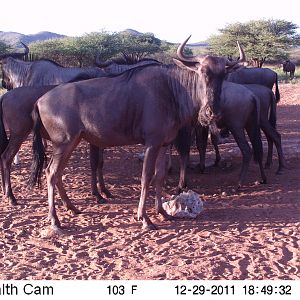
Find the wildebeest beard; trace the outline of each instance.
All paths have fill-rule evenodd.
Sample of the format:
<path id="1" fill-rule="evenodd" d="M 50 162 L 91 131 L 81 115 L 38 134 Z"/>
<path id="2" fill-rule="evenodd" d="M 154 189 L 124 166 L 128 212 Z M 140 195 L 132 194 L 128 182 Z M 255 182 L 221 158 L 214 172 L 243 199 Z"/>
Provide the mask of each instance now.
<path id="1" fill-rule="evenodd" d="M 200 108 L 198 115 L 198 122 L 203 126 L 210 126 L 211 130 L 215 132 L 217 130 L 216 121 L 218 115 L 220 110 L 220 97 L 222 88 L 223 78 L 219 77 L 221 78 L 216 78 L 213 83 L 213 88 L 211 88 L 206 92 L 208 93 L 207 98 L 209 102 L 208 102 Z"/>

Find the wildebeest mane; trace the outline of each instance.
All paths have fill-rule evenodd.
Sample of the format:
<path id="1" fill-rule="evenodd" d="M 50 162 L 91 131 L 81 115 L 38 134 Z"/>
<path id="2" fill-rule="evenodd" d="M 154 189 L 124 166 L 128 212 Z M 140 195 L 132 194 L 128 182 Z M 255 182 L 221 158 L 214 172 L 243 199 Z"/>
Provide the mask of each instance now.
<path id="1" fill-rule="evenodd" d="M 141 70 L 147 67 L 154 66 L 161 66 L 156 63 L 158 62 L 154 62 L 152 63 L 154 64 L 150 63 L 146 65 L 143 65 L 137 66 L 131 69 L 125 70 L 119 73 L 107 73 L 105 76 L 105 77 L 112 78 L 123 76 L 124 76 L 124 80 L 129 81 L 132 77 L 133 76 Z"/>
<path id="2" fill-rule="evenodd" d="M 33 62 L 46 61 L 51 63 L 59 67 L 65 68 L 65 67 L 53 60 L 44 58 L 40 58 L 42 59 L 38 59 L 30 62 Z"/>

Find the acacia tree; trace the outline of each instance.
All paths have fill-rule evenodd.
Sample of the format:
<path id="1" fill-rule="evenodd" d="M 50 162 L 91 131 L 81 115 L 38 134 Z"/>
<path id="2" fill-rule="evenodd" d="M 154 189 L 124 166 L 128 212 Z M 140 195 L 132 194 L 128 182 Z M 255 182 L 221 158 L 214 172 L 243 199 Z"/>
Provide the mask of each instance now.
<path id="1" fill-rule="evenodd" d="M 115 33 L 99 32 L 94 32 L 78 37 L 70 37 L 59 39 L 54 39 L 30 44 L 30 51 L 40 58 L 44 58 L 51 59 L 66 66 L 80 66 L 78 67 L 93 65 L 97 56 L 102 62 L 122 54 L 124 58 L 139 59 L 158 52 L 162 50 L 160 39 L 155 38 L 153 34 L 149 33 L 143 34 Z"/>
<path id="2" fill-rule="evenodd" d="M 118 34 L 118 41 L 119 53 L 121 53 L 125 59 L 127 58 L 135 60 L 138 60 L 142 58 L 156 53 L 161 51 L 161 44 L 162 46 L 161 40 L 155 37 L 153 33 L 138 34 L 134 34 L 126 32 L 122 32 Z"/>
<path id="3" fill-rule="evenodd" d="M 250 21 L 246 23 L 236 23 L 227 25 L 224 29 L 220 29 L 221 34 L 211 36 L 209 39 L 210 50 L 217 55 L 222 55 L 231 57 L 237 55 L 236 41 L 240 42 L 244 49 L 249 62 L 255 66 L 260 67 L 263 65 L 266 60 L 281 60 L 286 59 L 288 55 L 287 52 L 293 47 L 300 44 L 300 36 L 295 30 L 299 27 L 295 24 L 284 20 L 266 20 Z"/>

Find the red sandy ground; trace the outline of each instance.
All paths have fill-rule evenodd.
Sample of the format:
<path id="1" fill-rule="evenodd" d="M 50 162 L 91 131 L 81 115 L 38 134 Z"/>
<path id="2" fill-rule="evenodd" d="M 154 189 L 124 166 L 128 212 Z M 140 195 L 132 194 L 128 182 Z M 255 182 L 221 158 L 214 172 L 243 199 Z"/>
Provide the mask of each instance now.
<path id="1" fill-rule="evenodd" d="M 47 202 L 45 181 L 42 189 L 29 190 L 27 186 L 28 172 L 31 160 L 30 139 L 22 146 L 21 157 L 21 165 L 13 167 L 12 182 L 19 205 L 14 208 L 4 201 L 0 201 L 0 279 L 217 279 L 300 279 L 299 227 L 300 223 L 300 85 L 287 85 L 280 86 L 282 98 L 278 108 L 278 129 L 282 136 L 283 147 L 288 166 L 283 175 L 275 175 L 277 164 L 277 155 L 271 169 L 267 171 L 268 185 L 254 185 L 259 175 L 257 166 L 252 162 L 246 185 L 238 193 L 234 190 L 241 164 L 241 157 L 236 145 L 232 143 L 221 145 L 222 164 L 219 168 L 209 167 L 203 175 L 196 174 L 192 169 L 188 171 L 189 187 L 203 196 L 205 211 L 195 220 L 162 221 L 154 211 L 153 192 L 148 202 L 148 211 L 151 218 L 158 226 L 160 230 L 149 232 L 141 232 L 141 224 L 135 220 L 140 188 L 141 163 L 135 156 L 144 149 L 140 145 L 106 150 L 105 167 L 105 179 L 115 198 L 104 205 L 98 205 L 90 194 L 90 174 L 87 147 L 83 141 L 74 153 L 66 169 L 64 182 L 70 197 L 83 214 L 74 217 L 64 210 L 59 200 L 57 200 L 58 214 L 63 226 L 70 233 L 60 236 L 46 237 L 44 233 L 49 226 L 47 218 Z M 169 177 L 166 189 L 170 194 L 174 193 L 178 178 L 178 160 L 175 152 L 173 153 L 174 171 Z M 214 154 L 209 147 L 208 164 L 214 160 Z M 197 154 L 194 149 L 191 158 L 192 162 L 197 163 Z"/>

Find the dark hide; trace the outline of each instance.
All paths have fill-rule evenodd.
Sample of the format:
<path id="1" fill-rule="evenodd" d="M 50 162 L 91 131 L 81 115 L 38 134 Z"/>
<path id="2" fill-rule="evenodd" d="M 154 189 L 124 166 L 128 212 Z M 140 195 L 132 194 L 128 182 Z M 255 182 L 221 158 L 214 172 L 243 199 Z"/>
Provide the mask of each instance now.
<path id="1" fill-rule="evenodd" d="M 242 85 L 232 83 L 224 81 L 221 96 L 221 109 L 220 118 L 217 124 L 221 128 L 225 126 L 231 131 L 241 151 L 243 157 L 242 168 L 239 177 L 238 188 L 244 183 L 252 153 L 251 149 L 246 139 L 244 130 L 246 130 L 253 148 L 254 159 L 259 165 L 262 181 L 264 184 L 266 181 L 266 177 L 262 165 L 263 150 L 259 127 L 260 101 L 255 95 Z M 200 155 L 200 169 L 203 173 L 204 169 L 205 155 L 207 143 L 208 129 L 198 124 L 195 128 L 196 128 L 197 147 Z M 185 185 L 185 174 L 184 177 L 181 176 L 178 187 L 179 193 Z M 187 150 L 182 153 L 179 152 L 182 160 L 185 160 Z M 218 151 L 216 151 L 216 164 L 221 159 Z M 217 148 L 217 138 L 214 137 L 213 142 L 216 150 Z M 184 146 L 176 145 L 176 148 L 180 151 Z M 180 140 L 184 143 L 190 144 L 190 141 L 184 140 Z M 186 171 L 181 170 L 181 174 Z"/>
<path id="2" fill-rule="evenodd" d="M 101 78 L 63 85 L 52 90 L 38 100 L 34 110 L 35 123 L 42 122 L 43 128 L 53 143 L 53 156 L 46 170 L 48 189 L 49 215 L 52 226 L 56 229 L 61 226 L 54 208 L 54 185 L 63 189 L 61 177 L 64 167 L 72 152 L 83 137 L 90 143 L 101 148 L 134 144 L 144 144 L 146 148 L 141 183 L 141 196 L 138 211 L 138 219 L 142 220 L 144 228 L 155 229 L 146 212 L 145 203 L 148 193 L 150 181 L 154 182 L 156 190 L 156 210 L 169 219 L 161 204 L 162 185 L 165 177 L 165 156 L 166 146 L 174 140 L 179 129 L 190 122 L 198 115 L 198 120 L 212 121 L 214 114 L 214 108 L 218 108 L 219 96 L 225 71 L 225 64 L 224 59 L 208 56 L 191 66 L 183 67 L 189 70 L 183 70 L 176 67 L 154 66 L 141 67 L 112 78 Z M 42 149 L 34 148 L 34 154 L 43 155 Z M 40 138 L 40 131 L 35 129 L 34 134 L 35 138 Z M 41 165 L 32 174 L 33 180 L 35 175 Z"/>
<path id="3" fill-rule="evenodd" d="M 288 71 L 290 74 L 290 79 L 293 79 L 294 78 L 295 68 L 296 68 L 295 64 L 290 61 L 291 60 L 286 60 L 283 64 L 283 73 L 284 71 L 287 77 L 287 75 Z"/>
<path id="4" fill-rule="evenodd" d="M 233 72 L 227 74 L 226 80 L 232 82 L 242 84 L 257 84 L 265 86 L 272 90 L 272 89 L 275 84 L 275 94 L 276 100 L 278 103 L 280 99 L 280 95 L 278 85 L 278 78 L 277 73 L 270 69 L 266 68 L 241 68 Z"/>
<path id="5" fill-rule="evenodd" d="M 4 199 L 7 199 L 10 203 L 15 204 L 17 203 L 16 199 L 13 194 L 11 184 L 10 177 L 11 165 L 14 157 L 32 129 L 33 123 L 31 115 L 34 105 L 39 98 L 57 86 L 42 86 L 40 87 L 21 87 L 8 92 L 2 96 L 0 106 L 0 140 L 1 168 L 2 180 Z M 100 204 L 105 201 L 97 189 L 97 174 L 98 172 L 100 192 L 104 194 L 107 198 L 112 196 L 106 188 L 102 177 L 103 151 L 91 145 L 90 148 L 90 158 L 92 174 L 92 179 L 91 183 L 92 189 L 92 193 Z M 7 138 L 5 128 L 9 131 L 9 139 Z"/>

